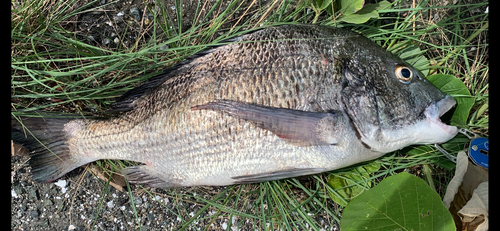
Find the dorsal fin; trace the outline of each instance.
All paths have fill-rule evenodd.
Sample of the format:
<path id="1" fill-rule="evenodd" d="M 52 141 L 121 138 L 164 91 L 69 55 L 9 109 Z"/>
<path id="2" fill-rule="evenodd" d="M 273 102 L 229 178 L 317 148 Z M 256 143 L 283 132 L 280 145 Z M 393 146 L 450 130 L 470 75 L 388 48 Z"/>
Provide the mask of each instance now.
<path id="1" fill-rule="evenodd" d="M 133 102 L 140 97 L 150 90 L 154 89 L 163 83 L 168 79 L 176 74 L 178 69 L 184 65 L 190 62 L 192 60 L 186 60 L 179 63 L 166 70 L 162 73 L 157 75 L 150 78 L 145 82 L 138 86 L 126 92 L 118 99 L 111 105 L 111 109 L 106 112 L 110 113 L 115 113 L 128 111 L 133 109 Z"/>
<path id="2" fill-rule="evenodd" d="M 134 109 L 134 101 L 144 95 L 153 90 L 172 77 L 184 71 L 184 67 L 190 64 L 195 59 L 203 56 L 212 52 L 215 48 L 210 48 L 205 50 L 198 52 L 192 55 L 183 61 L 167 69 L 162 73 L 157 75 L 150 78 L 145 82 L 134 88 L 126 92 L 115 102 L 111 105 L 111 109 L 107 113 L 115 113 L 128 111 Z"/>
<path id="3" fill-rule="evenodd" d="M 190 56 L 183 61 L 174 65 L 166 70 L 162 73 L 157 75 L 150 78 L 145 82 L 138 86 L 126 92 L 115 102 L 111 105 L 111 109 L 106 112 L 111 113 L 117 113 L 132 110 L 137 103 L 136 100 L 140 98 L 140 97 L 153 91 L 159 86 L 169 79 L 187 70 L 189 65 L 195 60 L 213 52 L 217 49 L 223 46 L 229 45 L 230 42 L 240 41 L 243 35 L 237 37 L 223 40 L 219 42 L 221 44 L 217 45 L 209 46 L 205 49 L 194 54 Z"/>

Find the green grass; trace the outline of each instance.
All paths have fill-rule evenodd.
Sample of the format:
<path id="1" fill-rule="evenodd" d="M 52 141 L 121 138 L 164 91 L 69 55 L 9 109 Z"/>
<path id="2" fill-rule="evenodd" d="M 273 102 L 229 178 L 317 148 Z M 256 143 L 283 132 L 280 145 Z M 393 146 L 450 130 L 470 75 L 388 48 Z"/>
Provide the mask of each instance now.
<path id="1" fill-rule="evenodd" d="M 308 1 L 268 1 L 264 4 L 258 1 L 249 1 L 244 6 L 240 0 L 225 1 L 226 8 L 221 8 L 222 1 L 211 8 L 201 2 L 196 8 L 197 20 L 193 20 L 191 28 L 183 28 L 182 3 L 176 1 L 176 15 L 166 13 L 167 6 L 163 5 L 163 1 L 156 1 L 157 10 L 151 23 L 137 30 L 137 42 L 126 44 L 122 41 L 114 47 L 89 43 L 84 32 L 74 33 L 71 29 L 71 23 L 83 13 L 100 10 L 99 0 L 86 3 L 72 0 L 55 3 L 48 1 L 25 0 L 12 2 L 11 41 L 11 114 L 16 116 L 33 114 L 40 110 L 63 112 L 88 116 L 102 116 L 112 102 L 123 93 L 168 67 L 209 46 L 214 45 L 225 39 L 258 27 L 286 23 L 311 23 L 315 18 L 315 13 L 308 9 Z M 439 1 L 419 1 L 412 7 L 412 0 L 403 6 L 397 1 L 390 8 L 379 12 L 381 17 L 360 25 L 338 23 L 324 11 L 316 23 L 348 28 L 362 33 L 385 48 L 397 53 L 410 46 L 418 46 L 430 63 L 429 74 L 441 73 L 453 75 L 465 83 L 475 101 L 467 122 L 462 126 L 487 137 L 489 124 L 488 101 L 489 91 L 488 76 L 489 72 L 488 53 L 488 17 L 483 11 L 487 3 L 444 5 Z M 289 229 L 294 228 L 318 230 L 325 227 L 317 217 L 326 217 L 325 224 L 339 221 L 341 210 L 327 195 L 343 189 L 332 189 L 327 183 L 328 173 L 308 177 L 221 188 L 218 194 L 208 199 L 201 194 L 184 193 L 180 190 L 167 190 L 162 192 L 175 196 L 179 201 L 196 202 L 201 208 L 193 218 L 180 205 L 173 212 L 182 219 L 182 224 L 177 228 L 184 229 L 200 220 L 216 223 L 220 216 L 229 219 L 228 228 L 233 218 L 237 227 L 245 227 L 246 219 L 261 229 Z M 432 145 L 408 148 L 389 154 L 375 161 L 381 165 L 380 170 L 370 173 L 370 177 L 346 186 L 365 185 L 367 181 L 377 182 L 386 177 L 405 170 L 423 178 L 443 196 L 445 187 L 453 175 L 452 166 Z M 124 161 L 101 161 L 104 171 L 117 172 L 119 168 L 131 164 Z M 446 12 L 446 16 L 431 20 L 428 15 L 439 13 Z M 449 142 L 460 147 L 465 141 L 460 137 Z M 202 217 L 196 216 L 210 210 L 216 210 L 215 214 Z M 355 167 L 336 170 L 332 174 L 346 173 Z M 459 150 L 448 145 L 448 149 L 455 153 Z M 136 218 L 137 212 L 131 199 Z M 232 17 L 237 12 L 241 15 Z"/>

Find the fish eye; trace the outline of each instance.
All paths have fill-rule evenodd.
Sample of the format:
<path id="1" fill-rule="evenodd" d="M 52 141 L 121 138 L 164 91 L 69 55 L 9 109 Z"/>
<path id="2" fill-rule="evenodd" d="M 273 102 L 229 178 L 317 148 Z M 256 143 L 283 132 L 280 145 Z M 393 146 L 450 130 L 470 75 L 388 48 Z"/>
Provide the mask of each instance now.
<path id="1" fill-rule="evenodd" d="M 395 74 L 398 79 L 402 82 L 404 83 L 408 83 L 412 80 L 413 76 L 413 72 L 412 71 L 409 67 L 402 65 L 397 65 L 395 70 Z"/>

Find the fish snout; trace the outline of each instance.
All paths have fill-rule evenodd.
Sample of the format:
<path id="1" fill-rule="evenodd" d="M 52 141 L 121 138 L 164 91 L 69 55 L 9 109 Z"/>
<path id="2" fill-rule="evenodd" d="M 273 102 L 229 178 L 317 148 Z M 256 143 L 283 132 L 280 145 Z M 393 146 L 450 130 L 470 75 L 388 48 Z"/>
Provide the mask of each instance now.
<path id="1" fill-rule="evenodd" d="M 428 121 L 431 125 L 432 128 L 436 129 L 436 132 L 441 133 L 443 132 L 447 134 L 446 136 L 450 139 L 458 133 L 458 130 L 456 126 L 447 125 L 440 120 L 440 117 L 448 111 L 454 106 L 456 105 L 456 100 L 452 97 L 450 95 L 446 95 L 444 98 L 438 101 L 434 101 L 427 106 L 424 111 L 424 115 L 426 116 Z"/>

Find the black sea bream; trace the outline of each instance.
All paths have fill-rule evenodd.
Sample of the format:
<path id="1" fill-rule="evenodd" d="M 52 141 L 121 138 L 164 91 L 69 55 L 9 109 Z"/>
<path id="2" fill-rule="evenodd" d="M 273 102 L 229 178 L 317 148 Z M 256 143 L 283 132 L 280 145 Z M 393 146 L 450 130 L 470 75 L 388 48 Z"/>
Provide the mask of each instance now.
<path id="1" fill-rule="evenodd" d="M 202 185 L 225 185 L 266 181 L 329 171 L 372 159 L 413 144 L 428 144 L 446 142 L 457 134 L 457 128 L 443 123 L 438 118 L 455 105 L 456 101 L 433 86 L 419 71 L 368 39 L 352 31 L 317 25 L 284 25 L 263 29 L 232 39 L 230 44 L 211 48 L 192 57 L 124 94 L 113 106 L 116 116 L 106 120 L 21 118 L 22 122 L 40 142 L 25 133 L 16 120 L 13 124 L 12 138 L 32 151 L 30 163 L 35 181 L 52 181 L 81 165 L 101 159 L 119 159 L 139 162 L 144 164 L 126 168 L 121 171 L 130 182 L 165 188 Z"/>

